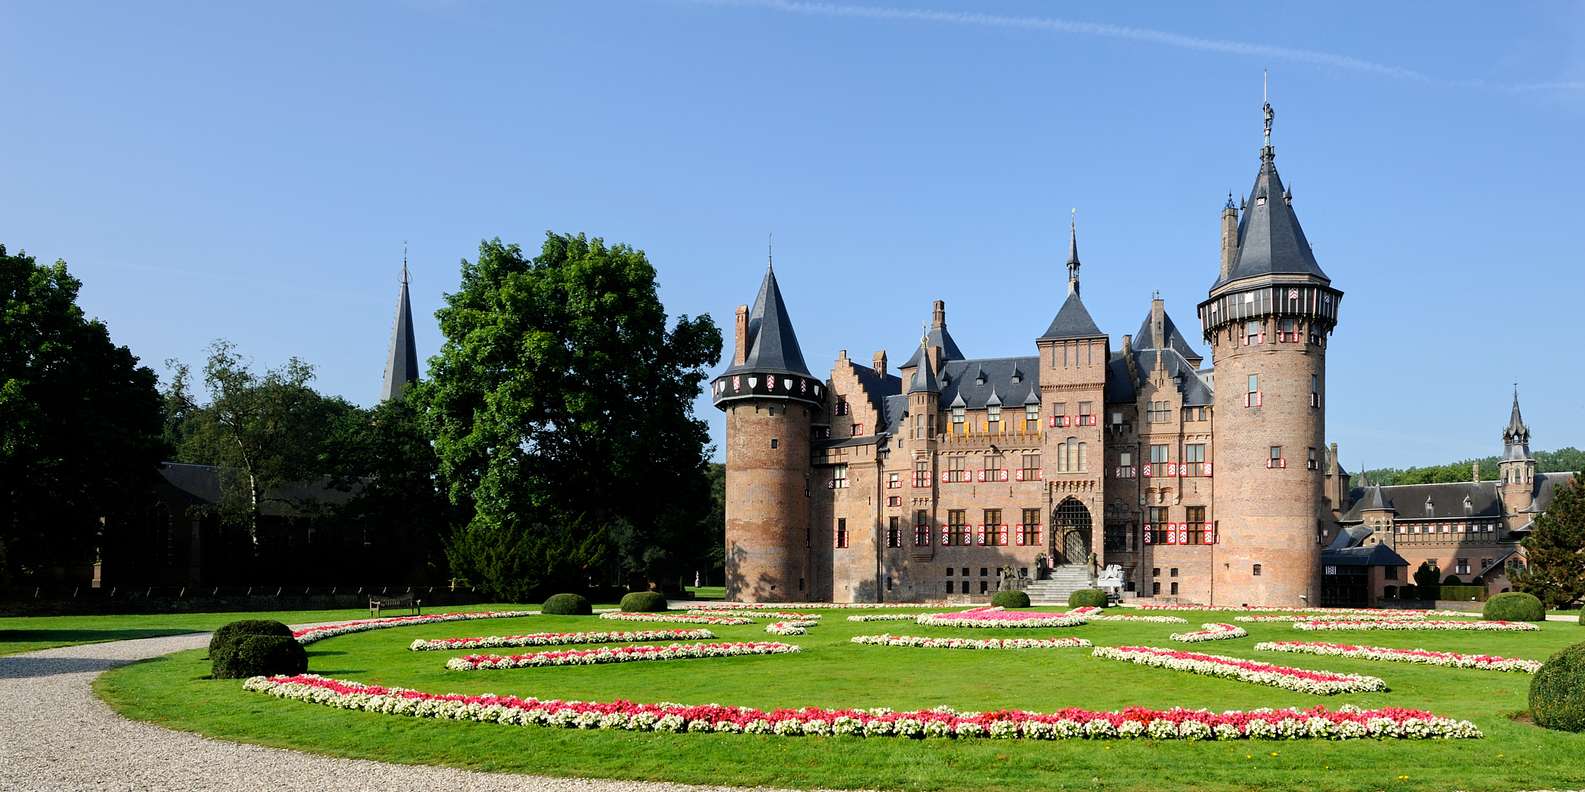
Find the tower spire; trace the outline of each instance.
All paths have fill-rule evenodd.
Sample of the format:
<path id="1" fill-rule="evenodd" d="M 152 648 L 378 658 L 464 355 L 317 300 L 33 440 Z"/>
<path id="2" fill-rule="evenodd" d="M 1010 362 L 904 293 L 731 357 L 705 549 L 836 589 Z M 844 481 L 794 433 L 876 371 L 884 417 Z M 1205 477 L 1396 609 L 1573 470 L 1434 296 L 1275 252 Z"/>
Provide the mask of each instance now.
<path id="1" fill-rule="evenodd" d="M 1070 247 L 1069 258 L 1067 262 L 1068 276 L 1068 294 L 1073 295 L 1079 294 L 1080 288 L 1079 272 L 1081 267 L 1077 250 L 1076 231 L 1076 208 L 1073 208 L 1070 220 Z"/>
<path id="2" fill-rule="evenodd" d="M 409 294 L 409 279 L 407 245 L 404 240 L 403 264 L 397 309 L 392 333 L 381 396 L 382 401 L 400 398 L 408 385 L 417 380 L 419 371 Z"/>

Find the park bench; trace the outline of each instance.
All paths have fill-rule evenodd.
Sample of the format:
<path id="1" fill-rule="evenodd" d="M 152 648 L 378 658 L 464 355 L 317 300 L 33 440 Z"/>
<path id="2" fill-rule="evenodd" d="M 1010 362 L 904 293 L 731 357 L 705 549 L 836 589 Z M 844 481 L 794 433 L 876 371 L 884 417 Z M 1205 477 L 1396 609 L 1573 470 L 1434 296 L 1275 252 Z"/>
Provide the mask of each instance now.
<path id="1" fill-rule="evenodd" d="M 410 615 L 421 615 L 421 600 L 415 598 L 414 594 L 410 592 L 399 596 L 388 596 L 370 597 L 369 608 L 371 618 L 380 617 L 384 609 L 407 609 Z"/>

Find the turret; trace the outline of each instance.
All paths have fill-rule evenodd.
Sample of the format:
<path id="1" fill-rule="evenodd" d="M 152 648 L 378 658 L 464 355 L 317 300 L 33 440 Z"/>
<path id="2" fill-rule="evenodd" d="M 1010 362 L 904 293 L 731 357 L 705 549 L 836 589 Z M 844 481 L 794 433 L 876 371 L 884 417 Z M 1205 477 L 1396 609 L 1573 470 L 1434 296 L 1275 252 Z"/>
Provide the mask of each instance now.
<path id="1" fill-rule="evenodd" d="M 1533 501 L 1535 468 L 1536 464 L 1529 450 L 1530 431 L 1521 416 L 1517 388 L 1515 383 L 1509 423 L 1503 431 L 1504 453 L 1499 463 L 1499 470 L 1504 507 L 1511 513 L 1525 512 L 1531 508 Z"/>
<path id="2" fill-rule="evenodd" d="M 1341 295 L 1316 261 L 1277 172 L 1270 132 L 1274 115 L 1270 103 L 1265 104 L 1265 138 L 1258 173 L 1239 223 L 1230 264 L 1225 240 L 1223 266 L 1199 312 L 1205 341 L 1211 346 L 1216 380 L 1213 445 L 1218 450 L 1216 504 L 1218 527 L 1213 574 L 1213 597 L 1218 604 L 1319 605 L 1319 553 L 1323 522 L 1331 519 L 1322 491 L 1325 420 L 1325 355 L 1328 336 L 1335 327 Z"/>
<path id="3" fill-rule="evenodd" d="M 727 599 L 756 602 L 807 600 L 812 583 L 810 568 L 810 527 L 811 425 L 825 398 L 823 383 L 808 372 L 772 267 L 768 267 L 752 309 L 739 308 L 740 326 L 732 365 L 712 382 L 713 402 L 727 414 L 726 469 L 726 581 Z"/>

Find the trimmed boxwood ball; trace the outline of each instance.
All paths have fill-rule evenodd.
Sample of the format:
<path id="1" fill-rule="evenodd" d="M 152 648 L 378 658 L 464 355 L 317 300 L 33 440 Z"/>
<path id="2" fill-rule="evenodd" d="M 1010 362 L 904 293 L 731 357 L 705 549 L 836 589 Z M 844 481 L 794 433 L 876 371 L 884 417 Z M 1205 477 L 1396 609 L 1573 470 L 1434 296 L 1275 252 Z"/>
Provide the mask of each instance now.
<path id="1" fill-rule="evenodd" d="M 1531 594 L 1519 592 L 1508 592 L 1493 596 L 1486 603 L 1483 610 L 1483 618 L 1487 620 L 1528 621 L 1545 621 L 1545 608 L 1538 598 Z"/>
<path id="2" fill-rule="evenodd" d="M 1549 658 L 1532 680 L 1529 692 L 1529 704 L 1533 719 L 1539 726 L 1564 731 L 1585 732 L 1585 642 L 1566 648 Z"/>
<path id="3" fill-rule="evenodd" d="M 306 672 L 308 664 L 306 651 L 296 639 L 277 635 L 244 635 L 233 642 L 220 648 L 212 656 L 212 675 L 216 678 L 244 678 L 263 675 L 294 675 Z"/>
<path id="4" fill-rule="evenodd" d="M 592 607 L 589 601 L 581 595 L 569 593 L 554 594 L 546 600 L 542 606 L 542 613 L 552 615 L 589 615 L 593 613 Z"/>
<path id="5" fill-rule="evenodd" d="M 668 603 L 665 597 L 660 593 L 651 591 L 643 591 L 627 593 L 620 602 L 620 610 L 624 612 L 661 612 L 668 610 Z"/>
<path id="6" fill-rule="evenodd" d="M 290 638 L 293 634 L 291 628 L 281 622 L 270 620 L 249 619 L 230 622 L 216 629 L 212 634 L 208 650 L 212 659 L 218 650 L 246 635 L 276 635 Z"/>
<path id="7" fill-rule="evenodd" d="M 1077 589 L 1070 594 L 1068 603 L 1070 607 L 1096 607 L 1103 608 L 1107 606 L 1107 596 L 1104 590 L 1096 588 Z"/>
<path id="8" fill-rule="evenodd" d="M 1027 608 L 1031 606 L 1031 600 L 1026 592 L 1014 590 L 997 591 L 992 598 L 992 605 L 1005 608 Z"/>

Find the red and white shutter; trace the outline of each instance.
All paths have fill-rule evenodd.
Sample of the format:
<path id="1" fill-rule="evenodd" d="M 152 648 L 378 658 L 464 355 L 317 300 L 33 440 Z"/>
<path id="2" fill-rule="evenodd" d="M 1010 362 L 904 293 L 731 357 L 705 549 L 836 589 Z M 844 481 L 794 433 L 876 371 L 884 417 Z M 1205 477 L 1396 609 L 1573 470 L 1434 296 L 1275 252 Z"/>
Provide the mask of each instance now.
<path id="1" fill-rule="evenodd" d="M 1152 544 L 1152 532 L 1150 524 L 1143 524 L 1143 544 L 1148 545 Z"/>

